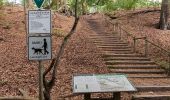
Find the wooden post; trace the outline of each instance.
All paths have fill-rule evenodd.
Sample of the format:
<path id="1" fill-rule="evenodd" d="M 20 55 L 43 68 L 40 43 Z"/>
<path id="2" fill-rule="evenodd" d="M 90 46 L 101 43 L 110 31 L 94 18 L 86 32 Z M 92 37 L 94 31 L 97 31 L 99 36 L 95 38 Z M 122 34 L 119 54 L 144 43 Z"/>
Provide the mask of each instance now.
<path id="1" fill-rule="evenodd" d="M 84 100 L 90 100 L 91 98 L 91 94 L 89 93 L 85 93 L 84 96 Z"/>
<path id="2" fill-rule="evenodd" d="M 148 54 L 148 46 L 147 37 L 145 37 L 145 55 L 147 58 Z"/>
<path id="3" fill-rule="evenodd" d="M 43 100 L 43 72 L 42 61 L 39 61 L 39 100 Z"/>
<path id="4" fill-rule="evenodd" d="M 117 92 L 113 93 L 113 100 L 121 100 L 121 97 L 120 92 Z"/>
<path id="5" fill-rule="evenodd" d="M 121 27 L 119 27 L 119 30 L 120 34 L 119 32 L 120 36 L 119 38 L 120 40 L 122 35 L 121 31 Z"/>
<path id="6" fill-rule="evenodd" d="M 115 30 L 116 24 L 113 24 L 113 30 L 115 33 Z"/>
<path id="7" fill-rule="evenodd" d="M 168 55 L 168 59 L 169 67 L 168 76 L 170 76 L 170 52 Z"/>
<path id="8" fill-rule="evenodd" d="M 133 50 L 135 54 L 136 51 L 136 39 L 137 38 L 133 37 L 134 45 L 134 49 Z"/>

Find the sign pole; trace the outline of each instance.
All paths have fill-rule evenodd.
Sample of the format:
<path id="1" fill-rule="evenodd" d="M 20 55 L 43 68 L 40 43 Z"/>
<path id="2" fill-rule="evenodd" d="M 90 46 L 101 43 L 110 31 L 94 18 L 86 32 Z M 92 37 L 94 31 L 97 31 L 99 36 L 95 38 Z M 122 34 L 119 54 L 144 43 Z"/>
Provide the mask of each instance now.
<path id="1" fill-rule="evenodd" d="M 43 100 L 43 72 L 42 61 L 39 61 L 39 100 Z"/>

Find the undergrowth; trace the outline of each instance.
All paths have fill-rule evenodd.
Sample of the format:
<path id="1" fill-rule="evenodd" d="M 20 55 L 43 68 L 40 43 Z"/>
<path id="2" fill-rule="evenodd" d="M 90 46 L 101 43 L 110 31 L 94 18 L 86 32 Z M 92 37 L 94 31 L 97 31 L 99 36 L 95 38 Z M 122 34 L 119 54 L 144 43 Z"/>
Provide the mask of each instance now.
<path id="1" fill-rule="evenodd" d="M 160 65 L 159 66 L 167 71 L 168 71 L 169 67 L 169 63 L 167 61 L 158 59 L 155 59 L 156 64 Z"/>
<path id="2" fill-rule="evenodd" d="M 62 30 L 58 28 L 54 29 L 53 30 L 53 35 L 59 37 L 65 37 L 66 35 L 66 33 Z"/>

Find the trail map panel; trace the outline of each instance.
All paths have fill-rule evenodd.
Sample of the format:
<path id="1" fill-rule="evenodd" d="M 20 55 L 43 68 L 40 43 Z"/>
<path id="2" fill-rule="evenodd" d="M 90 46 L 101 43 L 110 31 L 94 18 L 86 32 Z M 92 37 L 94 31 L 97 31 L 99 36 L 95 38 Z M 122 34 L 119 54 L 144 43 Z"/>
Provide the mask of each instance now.
<path id="1" fill-rule="evenodd" d="M 92 93 L 109 92 L 115 92 L 132 91 L 136 91 L 136 90 L 133 86 L 124 75 L 120 75 L 106 74 L 100 74 L 102 75 L 98 74 L 100 75 L 77 75 L 73 77 L 73 93 Z"/>
<path id="2" fill-rule="evenodd" d="M 51 11 L 49 10 L 29 10 L 28 13 L 28 33 L 31 34 L 42 33 L 46 33 L 50 34 L 51 32 Z"/>
<path id="3" fill-rule="evenodd" d="M 52 58 L 51 47 L 51 37 L 29 37 L 28 53 L 29 60 L 45 60 L 50 59 Z"/>

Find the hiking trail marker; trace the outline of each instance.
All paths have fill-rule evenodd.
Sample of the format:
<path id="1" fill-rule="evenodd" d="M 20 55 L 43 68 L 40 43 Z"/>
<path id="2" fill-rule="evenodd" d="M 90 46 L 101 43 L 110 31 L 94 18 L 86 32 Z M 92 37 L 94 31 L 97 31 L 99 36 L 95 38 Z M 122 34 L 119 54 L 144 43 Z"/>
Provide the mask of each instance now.
<path id="1" fill-rule="evenodd" d="M 52 55 L 51 50 L 51 37 L 45 36 L 43 37 L 29 37 L 29 41 L 28 39 L 29 43 L 28 49 L 29 53 L 28 51 L 29 60 L 46 60 L 51 59 Z"/>
<path id="2" fill-rule="evenodd" d="M 41 8 L 45 0 L 34 0 L 35 3 L 38 8 Z"/>

